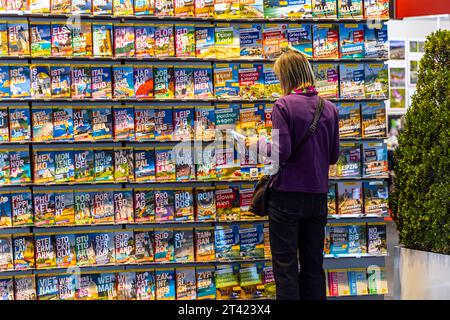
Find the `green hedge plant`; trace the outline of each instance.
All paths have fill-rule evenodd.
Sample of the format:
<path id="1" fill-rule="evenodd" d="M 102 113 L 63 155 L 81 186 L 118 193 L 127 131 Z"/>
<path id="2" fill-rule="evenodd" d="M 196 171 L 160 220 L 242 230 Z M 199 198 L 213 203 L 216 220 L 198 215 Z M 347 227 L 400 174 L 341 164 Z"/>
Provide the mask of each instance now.
<path id="1" fill-rule="evenodd" d="M 450 30 L 439 30 L 428 37 L 425 46 L 425 54 L 420 63 L 416 93 L 412 98 L 412 104 L 406 115 L 405 128 L 399 136 L 399 145 L 394 154 L 395 187 L 391 197 L 391 202 L 393 217 L 399 231 L 399 239 L 401 244 L 408 248 L 446 254 L 450 254 Z"/>

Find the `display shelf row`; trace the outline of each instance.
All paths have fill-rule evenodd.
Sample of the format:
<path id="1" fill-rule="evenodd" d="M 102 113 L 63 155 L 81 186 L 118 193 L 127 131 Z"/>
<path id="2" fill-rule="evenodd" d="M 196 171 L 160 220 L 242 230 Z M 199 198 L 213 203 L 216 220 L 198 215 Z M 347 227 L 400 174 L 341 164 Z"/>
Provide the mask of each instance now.
<path id="1" fill-rule="evenodd" d="M 118 101 L 136 101 L 140 99 L 151 101 L 165 100 L 170 101 L 184 100 L 191 101 L 226 101 L 227 99 L 241 101 L 271 101 L 280 97 L 281 87 L 271 64 L 243 64 L 235 63 L 207 65 L 190 65 L 186 64 L 168 65 L 118 65 L 101 64 L 91 65 L 77 64 L 65 65 L 61 64 L 43 65 L 14 64 L 0 65 L 0 101 L 28 100 L 41 101 L 57 100 L 66 102 L 71 100 Z M 384 100 L 389 97 L 387 64 L 380 63 L 336 63 L 328 64 L 322 63 L 312 64 L 316 79 L 316 89 L 323 98 L 350 100 Z"/>
<path id="2" fill-rule="evenodd" d="M 267 1 L 269 0 L 257 0 L 250 3 L 238 0 L 227 3 L 219 0 L 205 2 L 200 0 L 185 2 L 179 2 L 172 0 L 165 0 L 161 2 L 125 0 L 96 0 L 79 2 L 68 0 L 61 0 L 57 1 L 43 0 L 38 1 L 10 0 L 0 9 L 0 13 L 24 16 L 72 17 L 78 15 L 84 18 L 89 17 L 101 17 L 109 19 L 128 18 L 134 18 L 191 19 L 195 18 L 206 19 L 239 19 L 286 18 L 307 20 L 315 18 L 320 19 L 324 18 L 335 19 L 389 19 L 389 0 L 379 0 L 375 3 L 371 0 L 360 0 L 352 2 L 341 0 L 306 0 L 293 3 Z"/>
<path id="3" fill-rule="evenodd" d="M 385 268 L 381 268 L 376 266 L 366 268 L 334 269 L 326 270 L 327 290 L 327 297 L 345 297 L 356 296 L 379 295 L 384 295 L 388 293 L 388 289 L 385 272 L 386 274 Z"/>
<path id="4" fill-rule="evenodd" d="M 276 59 L 286 47 L 291 47 L 314 59 L 352 59 L 357 58 L 388 59 L 387 34 L 387 26 L 376 29 L 373 25 L 355 24 L 226 24 L 217 23 L 213 26 L 189 24 L 150 24 L 144 25 L 101 23 L 92 23 L 86 22 L 72 25 L 65 21 L 30 22 L 24 21 L 0 22 L 0 36 L 10 41 L 0 45 L 0 56 L 63 57 L 107 57 L 111 58 L 184 57 L 218 59 Z"/>

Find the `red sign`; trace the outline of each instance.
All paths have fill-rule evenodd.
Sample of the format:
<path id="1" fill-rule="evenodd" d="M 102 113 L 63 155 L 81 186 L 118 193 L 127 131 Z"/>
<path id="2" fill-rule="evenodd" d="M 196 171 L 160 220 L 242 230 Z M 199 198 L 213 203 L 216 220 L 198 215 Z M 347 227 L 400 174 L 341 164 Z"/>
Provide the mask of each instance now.
<path id="1" fill-rule="evenodd" d="M 395 0 L 395 18 L 399 19 L 407 17 L 413 17 L 446 14 L 450 14 L 450 0 L 435 0 L 426 2 L 426 3 L 422 0 Z"/>

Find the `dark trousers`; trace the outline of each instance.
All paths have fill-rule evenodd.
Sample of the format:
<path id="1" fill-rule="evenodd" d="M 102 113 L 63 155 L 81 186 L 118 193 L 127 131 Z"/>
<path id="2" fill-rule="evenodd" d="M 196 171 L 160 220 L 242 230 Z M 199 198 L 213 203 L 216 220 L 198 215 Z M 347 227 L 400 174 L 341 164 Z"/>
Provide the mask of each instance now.
<path id="1" fill-rule="evenodd" d="M 273 269 L 276 283 L 277 299 L 282 300 L 326 300 L 326 286 L 325 273 L 323 269 L 323 257 L 325 230 L 325 226 L 327 222 L 327 194 L 312 194 L 297 192 L 272 191 L 270 195 L 268 206 L 269 218 L 270 241 L 272 254 Z"/>

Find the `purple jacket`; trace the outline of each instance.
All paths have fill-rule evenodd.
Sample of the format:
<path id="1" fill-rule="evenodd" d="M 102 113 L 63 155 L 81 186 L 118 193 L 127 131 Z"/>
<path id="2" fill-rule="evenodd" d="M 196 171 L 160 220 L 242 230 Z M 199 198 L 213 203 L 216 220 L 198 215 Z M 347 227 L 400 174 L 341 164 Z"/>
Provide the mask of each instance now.
<path id="1" fill-rule="evenodd" d="M 279 145 L 275 142 L 273 146 L 273 151 L 278 150 L 280 163 L 287 162 L 286 166 L 281 171 L 275 181 L 275 190 L 311 193 L 328 193 L 328 181 L 329 165 L 337 162 L 339 155 L 339 135 L 338 112 L 334 104 L 326 100 L 324 102 L 324 108 L 315 133 L 311 136 L 308 129 L 313 120 L 315 110 L 319 100 L 317 94 L 302 95 L 293 94 L 277 99 L 273 108 L 272 117 L 273 129 L 279 129 Z M 295 147 L 303 138 L 309 135 L 297 151 L 291 154 Z"/>

